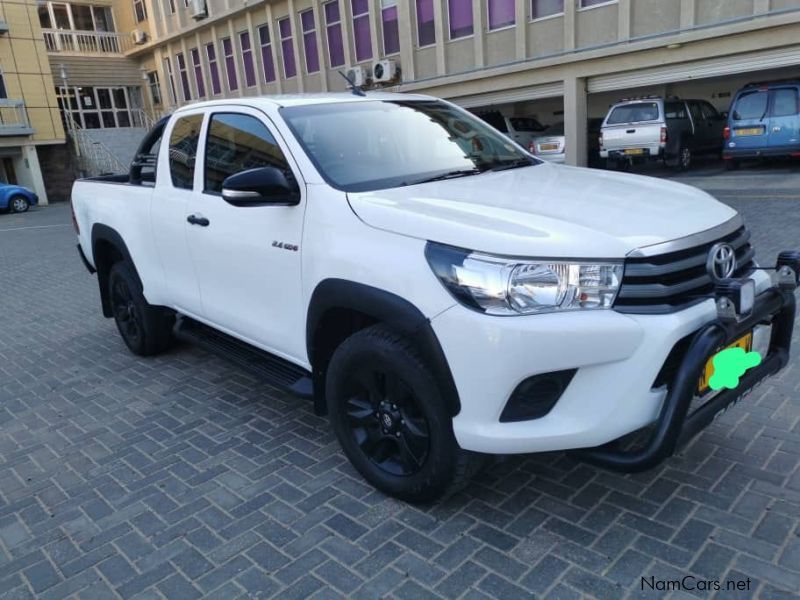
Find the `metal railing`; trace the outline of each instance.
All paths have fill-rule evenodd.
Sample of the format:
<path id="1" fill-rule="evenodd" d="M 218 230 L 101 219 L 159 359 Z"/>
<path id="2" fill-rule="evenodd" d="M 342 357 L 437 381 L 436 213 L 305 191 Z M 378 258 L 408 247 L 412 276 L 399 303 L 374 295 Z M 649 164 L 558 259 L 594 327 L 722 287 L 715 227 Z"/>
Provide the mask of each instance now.
<path id="1" fill-rule="evenodd" d="M 64 112 L 64 116 L 67 123 L 67 127 L 80 170 L 88 177 L 106 174 L 120 174 L 126 172 L 127 168 L 103 143 L 92 138 L 88 131 L 83 129 L 74 119 L 70 113 Z"/>
<path id="2" fill-rule="evenodd" d="M 140 108 L 130 108 L 131 120 L 131 127 L 136 127 L 143 128 L 148 130 L 152 129 L 155 123 L 155 119 L 146 111 Z"/>
<path id="3" fill-rule="evenodd" d="M 24 101 L 20 100 L 6 99 L 0 99 L 0 136 L 12 136 L 29 135 L 34 133 L 28 117 Z"/>
<path id="4" fill-rule="evenodd" d="M 122 54 L 133 47 L 133 42 L 129 33 L 53 29 L 43 29 L 45 43 L 48 52 L 55 53 L 100 54 Z"/>

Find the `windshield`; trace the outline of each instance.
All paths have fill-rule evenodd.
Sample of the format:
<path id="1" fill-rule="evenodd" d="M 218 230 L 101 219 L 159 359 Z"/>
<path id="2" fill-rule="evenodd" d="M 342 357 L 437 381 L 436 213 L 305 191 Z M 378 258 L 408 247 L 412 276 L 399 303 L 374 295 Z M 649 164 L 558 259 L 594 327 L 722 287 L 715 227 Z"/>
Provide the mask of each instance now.
<path id="1" fill-rule="evenodd" d="M 281 113 L 296 137 L 327 182 L 339 189 L 350 192 L 370 191 L 420 183 L 431 180 L 474 175 L 487 170 L 529 166 L 539 163 L 520 148 L 477 118 L 439 101 L 379 101 L 375 100 L 289 107 L 281 108 Z"/>
<path id="2" fill-rule="evenodd" d="M 619 124 L 658 120 L 659 116 L 659 110 L 658 103 L 653 102 L 651 103 L 637 103 L 617 106 L 612 111 L 607 120 L 607 124 Z"/>

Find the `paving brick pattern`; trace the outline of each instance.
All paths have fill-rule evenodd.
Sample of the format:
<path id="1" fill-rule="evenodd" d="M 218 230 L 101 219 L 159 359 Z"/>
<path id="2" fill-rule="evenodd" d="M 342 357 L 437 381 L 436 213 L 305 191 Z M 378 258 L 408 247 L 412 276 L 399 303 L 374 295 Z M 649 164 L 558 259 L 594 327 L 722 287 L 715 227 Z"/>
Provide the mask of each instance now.
<path id="1" fill-rule="evenodd" d="M 664 593 L 641 590 L 641 577 L 752 581 L 740 597 L 791 598 L 800 588 L 800 366 L 796 357 L 790 367 L 721 417 L 680 454 L 655 471 L 630 476 L 615 474 L 576 462 L 562 453 L 499 459 L 460 494 L 437 506 L 417 509 L 385 497 L 365 484 L 345 461 L 324 419 L 314 416 L 308 403 L 277 391 L 196 348 L 183 346 L 155 359 L 138 359 L 126 351 L 111 322 L 100 317 L 96 285 L 78 261 L 66 206 L 60 205 L 19 216 L 0 215 L 0 598 L 307 598 L 395 598 L 655 597 Z M 800 198 L 741 199 L 725 196 L 748 216 L 763 258 L 800 242 Z M 707 597 L 707 592 L 672 592 L 674 597 Z"/>

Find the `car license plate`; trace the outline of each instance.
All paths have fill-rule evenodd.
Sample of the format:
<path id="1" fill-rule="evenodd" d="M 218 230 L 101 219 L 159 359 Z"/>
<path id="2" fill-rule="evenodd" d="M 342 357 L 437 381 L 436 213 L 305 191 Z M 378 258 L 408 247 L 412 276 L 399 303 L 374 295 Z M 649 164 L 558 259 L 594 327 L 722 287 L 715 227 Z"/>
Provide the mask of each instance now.
<path id="1" fill-rule="evenodd" d="M 752 128 L 746 128 L 736 129 L 735 131 L 737 136 L 756 136 L 764 134 L 764 127 L 754 127 Z"/>
<path id="2" fill-rule="evenodd" d="M 713 364 L 713 360 L 717 353 L 709 358 L 705 366 L 703 375 L 702 375 L 698 385 L 698 391 L 701 395 L 710 389 L 709 382 L 715 371 Z M 746 351 L 751 351 L 753 343 L 753 333 L 749 332 L 722 350 L 733 348 L 741 348 Z"/>
<path id="3" fill-rule="evenodd" d="M 634 149 L 628 149 L 624 150 L 624 154 L 629 155 L 643 155 L 645 152 L 645 150 L 641 148 L 636 148 Z"/>
<path id="4" fill-rule="evenodd" d="M 545 152 L 550 151 L 554 151 L 558 150 L 558 144 L 556 143 L 544 143 L 539 145 L 539 150 Z"/>

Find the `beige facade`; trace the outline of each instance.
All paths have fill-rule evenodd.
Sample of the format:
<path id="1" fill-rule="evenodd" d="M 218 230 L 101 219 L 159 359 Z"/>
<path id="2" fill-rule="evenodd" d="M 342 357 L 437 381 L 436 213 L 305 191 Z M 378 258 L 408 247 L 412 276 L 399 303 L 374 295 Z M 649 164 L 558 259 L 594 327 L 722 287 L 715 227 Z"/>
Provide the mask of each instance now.
<path id="1" fill-rule="evenodd" d="M 451 0 L 95 0 L 112 7 L 117 30 L 126 36 L 118 70 L 107 64 L 102 70 L 142 88 L 144 109 L 153 114 L 168 112 L 172 107 L 201 99 L 302 92 L 340 91 L 347 87 L 339 72 L 355 68 L 371 87 L 428 93 L 453 100 L 471 109 L 491 107 L 518 115 L 530 114 L 546 121 L 564 120 L 569 162 L 582 165 L 585 155 L 587 118 L 601 116 L 614 99 L 630 93 L 676 93 L 707 96 L 723 110 L 736 87 L 756 78 L 800 77 L 800 0 L 474 0 L 470 3 Z M 399 69 L 399 77 L 387 83 L 372 83 L 374 64 L 388 57 Z M 78 71 L 78 65 L 68 65 L 68 72 Z M 88 70 L 86 78 L 100 77 Z M 296 73 L 289 67 L 293 56 Z"/>
<path id="2" fill-rule="evenodd" d="M 52 83 L 52 77 L 34 0 L 1 0 L 0 5 L 0 181 L 19 184 L 33 189 L 39 196 L 41 202 L 47 203 L 47 196 L 39 164 L 37 146 L 64 143 L 65 137 Z"/>

